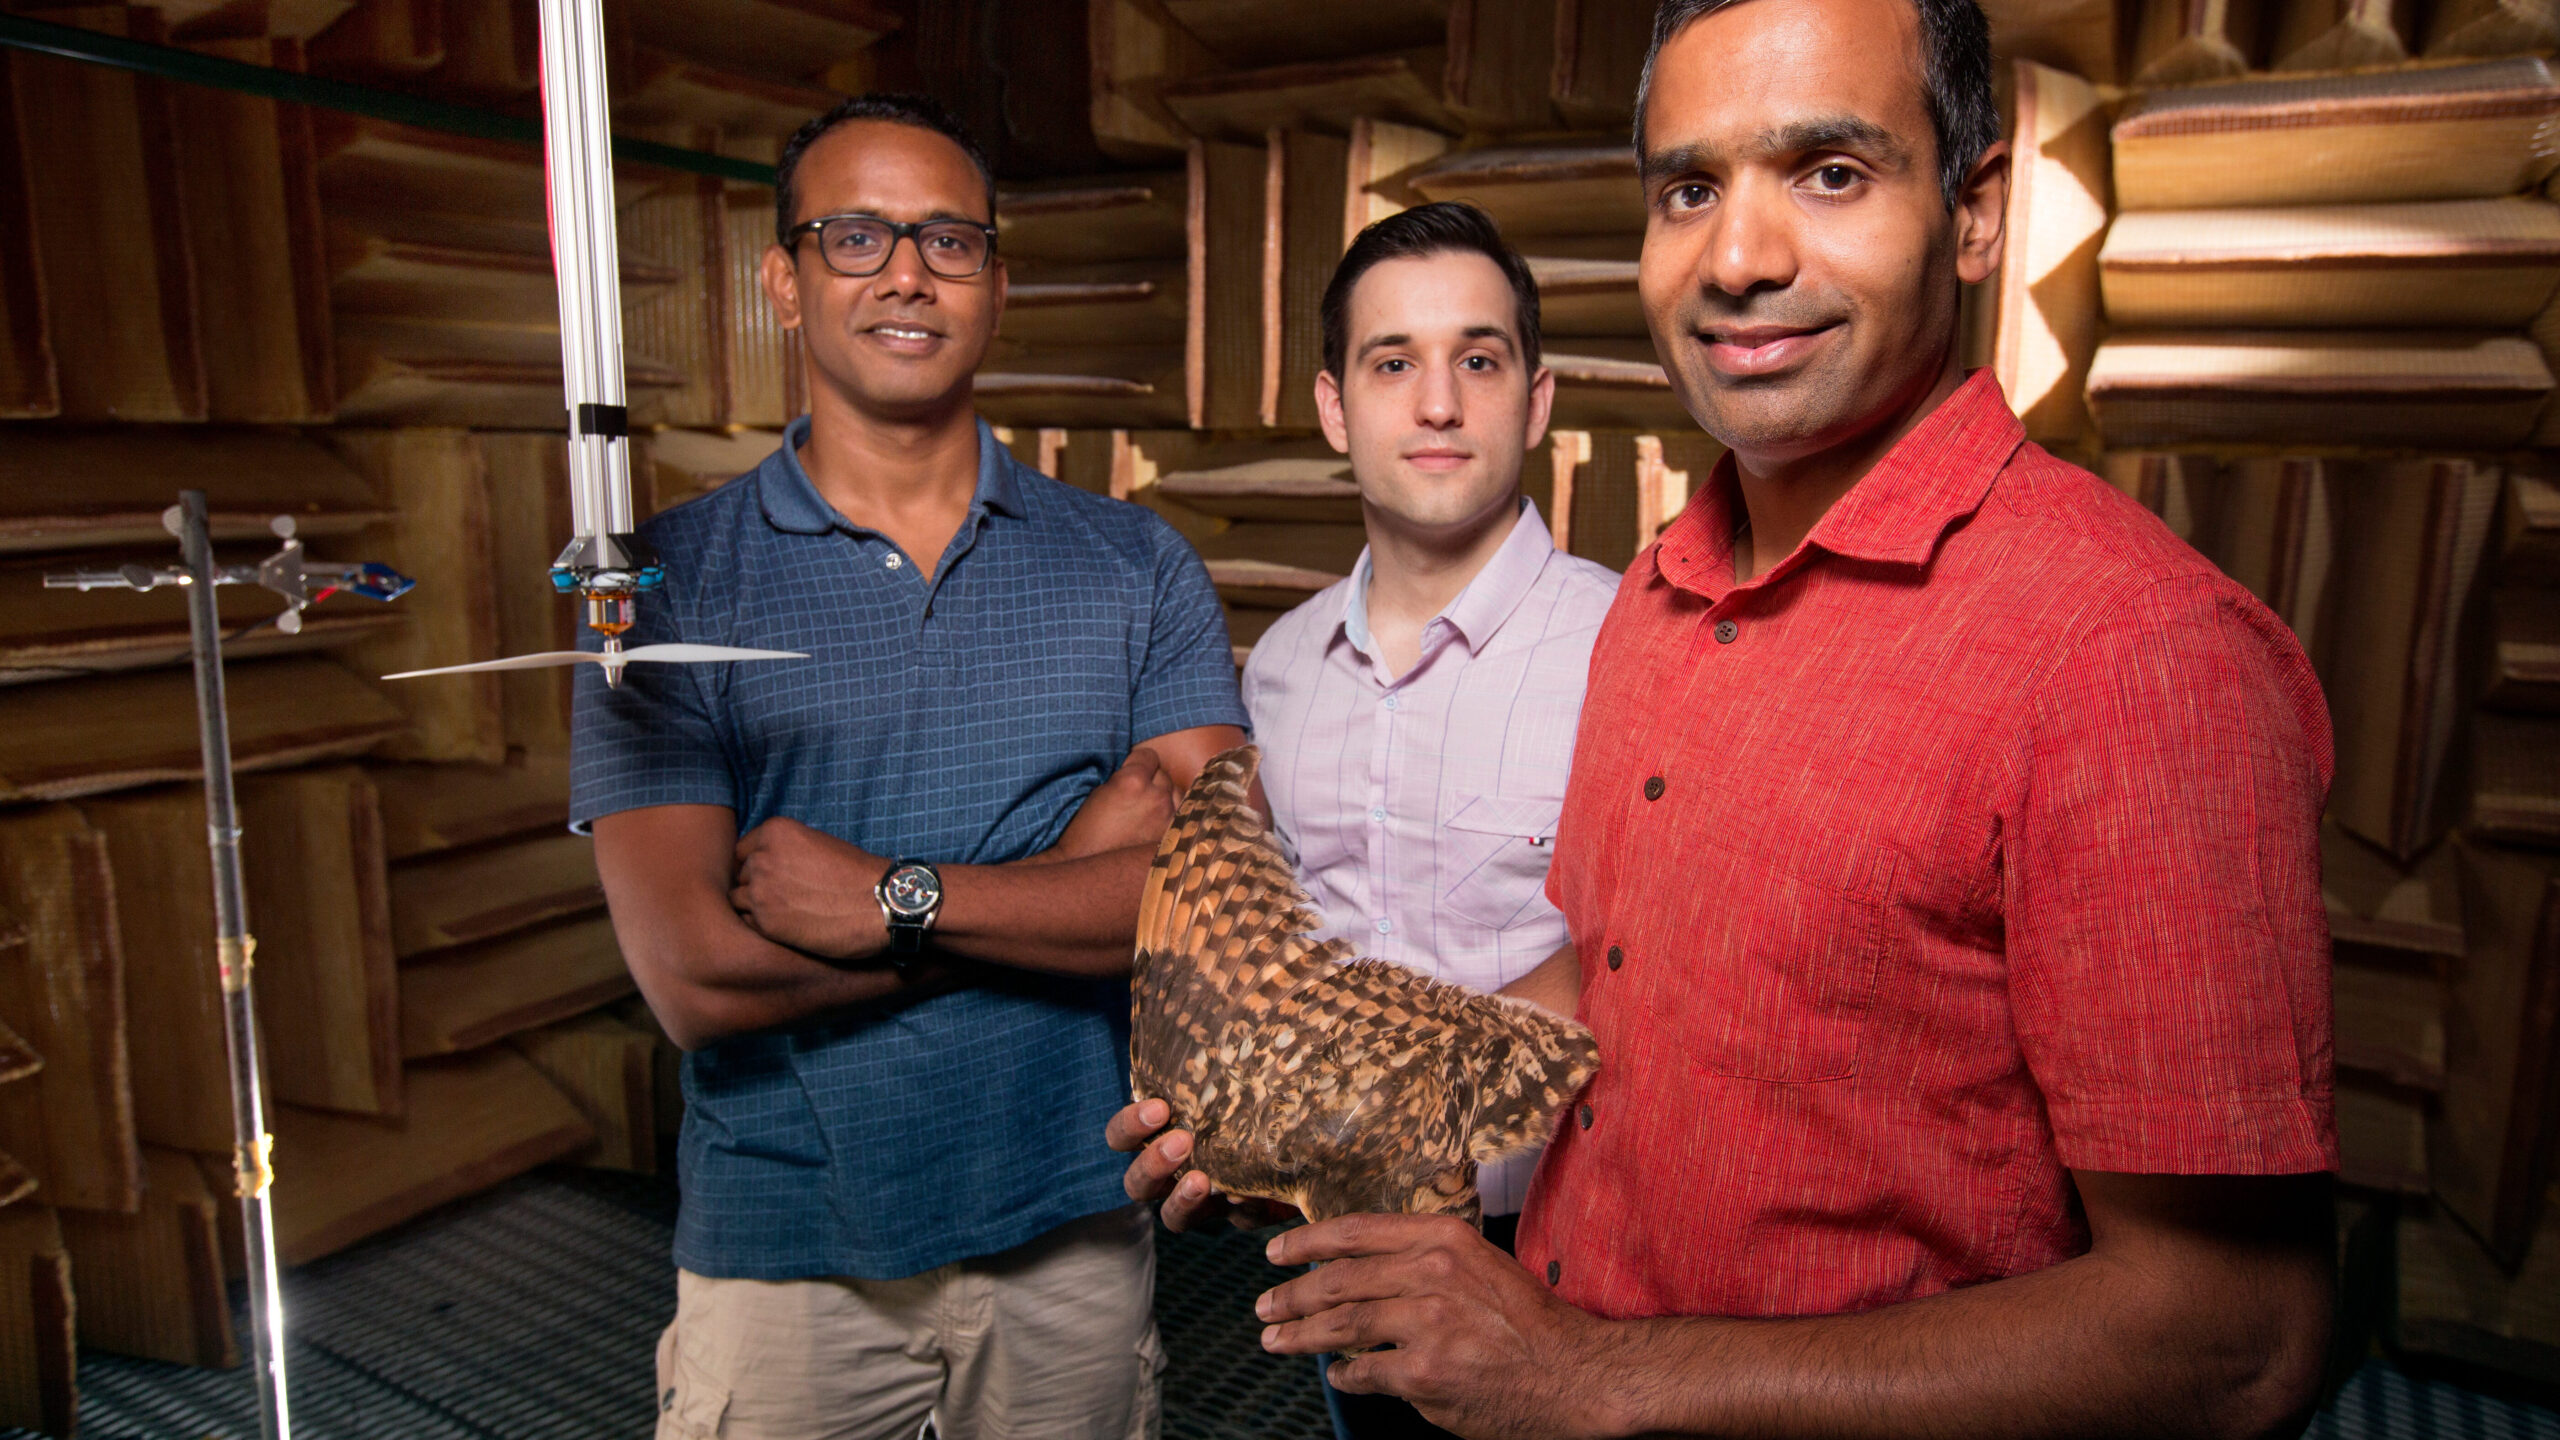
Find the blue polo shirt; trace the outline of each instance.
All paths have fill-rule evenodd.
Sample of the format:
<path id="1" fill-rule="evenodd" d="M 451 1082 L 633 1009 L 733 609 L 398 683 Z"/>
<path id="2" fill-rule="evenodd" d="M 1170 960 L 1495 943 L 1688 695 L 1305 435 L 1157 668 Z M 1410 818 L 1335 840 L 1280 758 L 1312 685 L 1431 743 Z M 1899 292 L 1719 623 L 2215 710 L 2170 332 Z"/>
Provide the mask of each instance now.
<path id="1" fill-rule="evenodd" d="M 785 815 L 879 855 L 978 865 L 1018 860 L 1054 844 L 1084 799 L 1139 742 L 1189 727 L 1245 724 L 1222 612 L 1202 561 L 1152 511 L 1069 487 L 1022 466 L 981 424 L 979 483 L 965 519 L 929 581 L 886 536 L 849 524 L 820 497 L 798 459 L 805 418 L 758 469 L 641 527 L 667 568 L 664 589 L 643 599 L 632 645 L 674 640 L 807 652 L 812 660 L 629 668 L 618 691 L 581 666 L 574 719 L 573 820 L 676 802 L 729 806 L 743 831 Z M 686 1056 L 676 1264 L 708 1277 L 897 1277 L 1008 1249 L 1069 1221 L 1124 1204 L 1121 1158 L 1103 1144 L 1104 1122 L 1127 1098 L 1127 982 L 1004 971 L 996 981 L 906 1006 L 734 1038 Z"/>

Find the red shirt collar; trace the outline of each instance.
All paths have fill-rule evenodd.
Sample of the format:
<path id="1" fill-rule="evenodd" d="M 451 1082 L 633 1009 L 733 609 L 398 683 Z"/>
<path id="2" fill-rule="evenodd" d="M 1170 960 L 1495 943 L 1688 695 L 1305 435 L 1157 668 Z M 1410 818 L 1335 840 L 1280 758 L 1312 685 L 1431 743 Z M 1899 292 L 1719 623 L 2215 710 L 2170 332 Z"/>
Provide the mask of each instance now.
<path id="1" fill-rule="evenodd" d="M 1926 564 L 1949 526 L 1973 513 L 2026 435 L 1988 368 L 1977 370 L 1905 436 L 1823 516 L 1796 552 L 1751 584 L 1767 584 L 1807 563 L 1813 548 L 1854 559 L 1915 566 Z M 1655 566 L 1666 580 L 1713 600 L 1732 590 L 1734 535 L 1742 510 L 1734 459 L 1729 453 L 1719 461 L 1702 491 L 1663 532 L 1654 551 Z"/>

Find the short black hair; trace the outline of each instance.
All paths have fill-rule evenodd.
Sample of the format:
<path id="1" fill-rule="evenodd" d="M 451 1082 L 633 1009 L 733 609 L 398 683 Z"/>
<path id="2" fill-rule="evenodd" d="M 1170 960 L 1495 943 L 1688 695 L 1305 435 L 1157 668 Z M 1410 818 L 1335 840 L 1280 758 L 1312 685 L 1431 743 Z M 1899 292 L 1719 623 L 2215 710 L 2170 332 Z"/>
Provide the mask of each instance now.
<path id="1" fill-rule="evenodd" d="M 1993 64 L 1988 22 L 1976 0 L 1915 0 L 1923 54 L 1923 89 L 1936 140 L 1942 196 L 1950 211 L 1956 205 L 1969 171 L 2002 134 L 1993 85 Z M 1635 102 L 1633 139 L 1640 162 L 1644 152 L 1645 116 L 1656 60 L 1663 46 L 1694 21 L 1727 7 L 1737 0 L 1660 0 Z"/>
<path id="2" fill-rule="evenodd" d="M 934 99 L 917 94 L 878 92 L 848 98 L 802 125 L 784 145 L 775 169 L 776 242 L 790 249 L 792 227 L 796 222 L 796 170 L 806 150 L 834 128 L 857 121 L 880 121 L 911 126 L 940 134 L 958 146 L 976 169 L 984 184 L 989 224 L 995 221 L 996 189 L 988 159 L 960 121 Z"/>
<path id="3" fill-rule="evenodd" d="M 1504 241 L 1494 221 L 1482 210 L 1467 202 L 1432 202 L 1399 211 L 1365 227 L 1345 251 L 1326 289 L 1320 307 L 1323 365 L 1338 381 L 1343 377 L 1348 356 L 1348 306 L 1358 280 L 1382 261 L 1451 252 L 1479 254 L 1494 262 L 1514 290 L 1516 336 L 1527 372 L 1535 372 L 1540 356 L 1540 312 L 1537 285 L 1526 261 Z"/>

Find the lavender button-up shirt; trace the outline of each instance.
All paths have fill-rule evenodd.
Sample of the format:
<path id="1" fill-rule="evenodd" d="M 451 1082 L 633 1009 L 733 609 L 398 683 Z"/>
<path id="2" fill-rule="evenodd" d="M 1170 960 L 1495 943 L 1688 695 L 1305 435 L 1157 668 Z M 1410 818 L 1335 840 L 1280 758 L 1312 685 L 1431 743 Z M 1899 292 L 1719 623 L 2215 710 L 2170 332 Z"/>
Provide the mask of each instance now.
<path id="1" fill-rule="evenodd" d="M 1243 693 L 1264 758 L 1261 774 L 1282 839 L 1327 923 L 1319 938 L 1347 935 L 1367 954 L 1489 992 L 1522 976 L 1569 940 L 1564 918 L 1543 894 L 1594 642 L 1618 584 L 1616 572 L 1557 550 L 1534 505 L 1524 503 L 1511 534 L 1465 590 L 1424 627 L 1418 663 L 1392 678 L 1378 657 L 1365 612 L 1371 561 L 1365 549 L 1351 575 L 1278 620 L 1255 646 L 1243 674 Z M 1536 1157 L 1486 1167 L 1478 1180 L 1488 1215 L 1517 1212 Z"/>

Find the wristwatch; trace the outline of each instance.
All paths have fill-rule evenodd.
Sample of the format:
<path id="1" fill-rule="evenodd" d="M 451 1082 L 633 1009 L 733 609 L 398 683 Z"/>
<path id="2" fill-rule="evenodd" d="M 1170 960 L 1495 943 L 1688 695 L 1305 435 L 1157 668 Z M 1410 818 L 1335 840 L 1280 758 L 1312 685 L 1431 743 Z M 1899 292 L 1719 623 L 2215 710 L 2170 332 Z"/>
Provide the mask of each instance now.
<path id="1" fill-rule="evenodd" d="M 921 952 L 937 918 L 943 898 L 942 884 L 937 870 L 931 863 L 910 859 L 894 859 L 874 889 L 887 926 L 888 949 L 894 965 L 902 970 Z"/>

